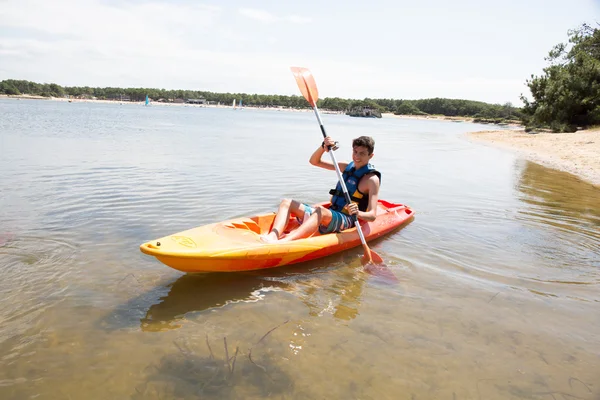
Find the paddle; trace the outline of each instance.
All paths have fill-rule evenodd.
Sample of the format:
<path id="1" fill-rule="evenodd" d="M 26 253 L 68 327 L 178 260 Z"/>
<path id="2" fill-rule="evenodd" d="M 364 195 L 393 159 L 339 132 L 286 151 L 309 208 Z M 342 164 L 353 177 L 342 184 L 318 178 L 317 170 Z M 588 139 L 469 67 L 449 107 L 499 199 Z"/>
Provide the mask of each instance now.
<path id="1" fill-rule="evenodd" d="M 327 135 L 317 107 L 318 96 L 318 92 L 315 80 L 311 73 L 307 68 L 299 67 L 290 67 L 302 94 L 312 107 L 314 111 L 320 127 L 323 138 L 327 137 Z M 351 215 L 355 221 L 355 225 L 365 252 L 361 259 L 362 265 L 373 264 L 383 264 L 383 259 L 376 253 L 369 248 L 366 241 L 356 214 Z M 347 204 L 351 204 L 351 200 L 340 170 L 333 150 L 328 146 L 330 155 L 345 197 Z"/>

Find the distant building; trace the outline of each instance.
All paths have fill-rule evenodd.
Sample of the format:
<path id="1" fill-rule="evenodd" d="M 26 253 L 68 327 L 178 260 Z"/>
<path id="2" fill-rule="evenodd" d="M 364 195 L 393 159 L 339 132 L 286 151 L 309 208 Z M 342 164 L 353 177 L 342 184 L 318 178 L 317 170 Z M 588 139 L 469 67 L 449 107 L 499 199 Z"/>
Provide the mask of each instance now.
<path id="1" fill-rule="evenodd" d="M 206 104 L 206 99 L 201 97 L 202 98 L 192 99 L 187 99 L 186 103 L 191 104 Z"/>

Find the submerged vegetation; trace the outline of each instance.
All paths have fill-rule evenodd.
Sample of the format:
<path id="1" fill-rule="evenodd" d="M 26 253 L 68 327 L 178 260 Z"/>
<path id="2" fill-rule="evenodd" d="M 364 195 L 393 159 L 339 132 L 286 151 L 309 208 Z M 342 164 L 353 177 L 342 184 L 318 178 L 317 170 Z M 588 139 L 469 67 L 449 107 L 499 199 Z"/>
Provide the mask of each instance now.
<path id="1" fill-rule="evenodd" d="M 289 319 L 268 331 L 245 352 L 235 345 L 235 351 L 229 347 L 227 337 L 223 337 L 222 351 L 218 350 L 220 346 L 215 344 L 215 351 L 209 340 L 208 334 L 205 335 L 205 343 L 208 353 L 200 350 L 200 344 L 191 340 L 173 341 L 174 345 L 180 351 L 165 355 L 157 365 L 149 366 L 148 370 L 152 372 L 146 381 L 135 387 L 134 399 L 144 399 L 154 394 L 162 394 L 167 398 L 183 398 L 193 392 L 198 398 L 209 399 L 238 398 L 243 392 L 243 397 L 262 398 L 283 393 L 293 385 L 292 379 L 277 365 L 277 358 L 273 357 L 272 349 L 260 346 L 274 330 L 286 324 Z M 252 350 L 259 348 L 261 355 L 253 355 Z M 168 381 L 174 381 L 176 385 L 171 385 Z"/>

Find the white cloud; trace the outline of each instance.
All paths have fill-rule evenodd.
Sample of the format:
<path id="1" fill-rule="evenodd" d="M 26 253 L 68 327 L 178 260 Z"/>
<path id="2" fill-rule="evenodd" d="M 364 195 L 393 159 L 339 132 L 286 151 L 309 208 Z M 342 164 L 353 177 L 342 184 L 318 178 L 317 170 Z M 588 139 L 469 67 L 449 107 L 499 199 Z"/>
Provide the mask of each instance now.
<path id="1" fill-rule="evenodd" d="M 266 22 L 268 23 L 277 21 L 278 19 L 277 17 L 267 11 L 247 8 L 241 8 L 237 11 L 243 16 L 262 22 Z"/>
<path id="2" fill-rule="evenodd" d="M 296 24 L 304 24 L 309 23 L 312 21 L 310 18 L 294 15 L 282 17 L 277 16 L 264 10 L 253 9 L 249 8 L 238 8 L 238 13 L 248 18 L 259 21 L 264 23 L 285 22 L 290 22 Z"/>
<path id="3" fill-rule="evenodd" d="M 106 63 L 121 63 L 154 58 L 178 57 L 190 50 L 187 44 L 194 36 L 206 40 L 202 32 L 212 28 L 221 11 L 217 8 L 198 5 L 147 3 L 129 4 L 123 7 L 109 5 L 97 0 L 91 1 L 81 1 L 58 0 L 51 2 L 36 0 L 7 1 L 8 7 L 2 7 L 0 14 L 0 25 L 39 32 L 45 37 L 34 39 L 23 37 L 0 38 L 0 48 L 3 52 L 22 56 L 50 60 L 51 64 L 64 66 L 67 70 L 72 69 L 68 64 L 88 60 L 96 61 L 99 69 L 102 64 L 101 59 Z M 53 39 L 53 35 L 59 35 L 61 39 Z"/>
<path id="4" fill-rule="evenodd" d="M 126 55 L 132 56 L 158 54 L 171 55 L 180 48 L 182 29 L 193 32 L 194 29 L 210 27 L 219 13 L 218 8 L 193 5 L 169 5 L 157 3 L 143 3 L 129 4 L 123 7 L 109 5 L 97 0 L 87 1 L 57 0 L 51 2 L 36 0 L 8 0 L 8 7 L 3 7 L 0 13 L 0 20 L 3 26 L 31 29 L 53 35 L 68 35 L 72 40 L 49 41 L 47 46 L 63 55 L 74 55 L 84 49 L 105 56 Z M 22 44 L 25 51 L 40 52 L 39 45 L 23 40 Z M 1 39 L 2 44 L 7 40 Z"/>
<path id="5" fill-rule="evenodd" d="M 298 16 L 289 16 L 284 19 L 286 19 L 290 22 L 298 24 L 306 24 L 312 22 L 312 19 L 310 18 Z"/>
<path id="6" fill-rule="evenodd" d="M 55 0 L 51 2 L 40 0 L 7 0 L 0 11 L 1 25 L 39 29 L 51 33 L 73 33 L 78 35 L 103 34 L 109 34 L 113 32 L 124 32 L 140 29 L 140 34 L 163 29 L 173 24 L 184 26 L 209 24 L 220 11 L 217 7 L 200 5 L 166 4 L 157 2 L 139 3 L 134 3 L 121 6 L 110 5 L 98 0 L 79 1 L 69 0 Z"/>
<path id="7" fill-rule="evenodd" d="M 194 88 L 217 91 L 250 90 L 256 92 L 278 92 L 271 84 L 274 65 L 278 65 L 281 73 L 287 77 L 287 55 L 246 50 L 247 44 L 253 40 L 221 23 L 223 12 L 220 8 L 184 3 L 167 4 L 155 2 L 112 5 L 100 0 L 77 1 L 73 0 L 57 0 L 51 4 L 43 0 L 8 0 L 8 6 L 0 9 L 0 26 L 17 28 L 25 34 L 21 36 L 0 37 L 0 52 L 3 56 L 3 74 L 0 79 L 12 78 L 55 82 L 63 85 L 136 86 L 175 88 Z M 254 10 L 253 16 L 263 20 L 283 20 L 275 16 Z M 260 41 L 266 45 L 274 45 L 278 41 L 270 35 Z M 262 90 L 258 79 L 269 82 Z M 232 48 L 226 49 L 223 43 L 233 44 Z"/>
<path id="8" fill-rule="evenodd" d="M 203 5 L 196 0 L 138 0 L 126 2 L 115 0 L 0 0 L 0 79 L 22 79 L 71 85 L 182 88 L 236 92 L 296 94 L 297 89 L 288 69 L 290 65 L 307 66 L 314 71 L 321 95 L 353 98 L 374 97 L 408 98 L 449 97 L 498 102 L 511 101 L 517 104 L 519 94 L 528 91 L 523 82 L 532 73 L 539 74 L 545 65 L 543 58 L 553 45 L 566 38 L 566 29 L 575 27 L 581 16 L 596 15 L 581 0 L 566 13 L 559 0 L 536 0 L 527 10 L 547 2 L 546 16 L 520 10 L 528 4 L 510 0 L 500 8 L 506 12 L 492 19 L 488 17 L 493 7 L 473 8 L 463 0 L 449 7 L 467 7 L 468 15 L 456 14 L 456 19 L 448 20 L 443 13 L 432 15 L 424 4 L 410 10 L 390 0 L 370 9 L 372 13 L 366 19 L 364 7 L 350 2 L 341 8 L 323 3 L 318 15 L 329 22 L 316 29 L 298 29 L 299 24 L 312 23 L 311 19 L 297 14 L 299 7 L 290 3 L 279 3 L 276 10 L 248 8 L 241 0 L 224 3 L 223 8 Z M 362 31 L 378 32 L 374 36 L 347 33 L 356 31 L 358 25 Z M 445 6 L 443 0 L 430 0 Z"/>

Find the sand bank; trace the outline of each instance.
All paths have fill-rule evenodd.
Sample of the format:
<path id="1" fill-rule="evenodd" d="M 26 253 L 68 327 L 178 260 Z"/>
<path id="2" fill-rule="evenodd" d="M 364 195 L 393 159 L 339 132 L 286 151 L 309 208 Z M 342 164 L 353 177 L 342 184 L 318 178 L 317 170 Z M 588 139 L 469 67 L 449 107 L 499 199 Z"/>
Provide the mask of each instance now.
<path id="1" fill-rule="evenodd" d="M 514 151 L 533 162 L 555 169 L 569 172 L 594 185 L 600 187 L 600 129 L 584 130 L 573 133 L 544 133 L 530 134 L 520 130 L 486 131 L 467 134 L 468 139 L 483 142 Z"/>

